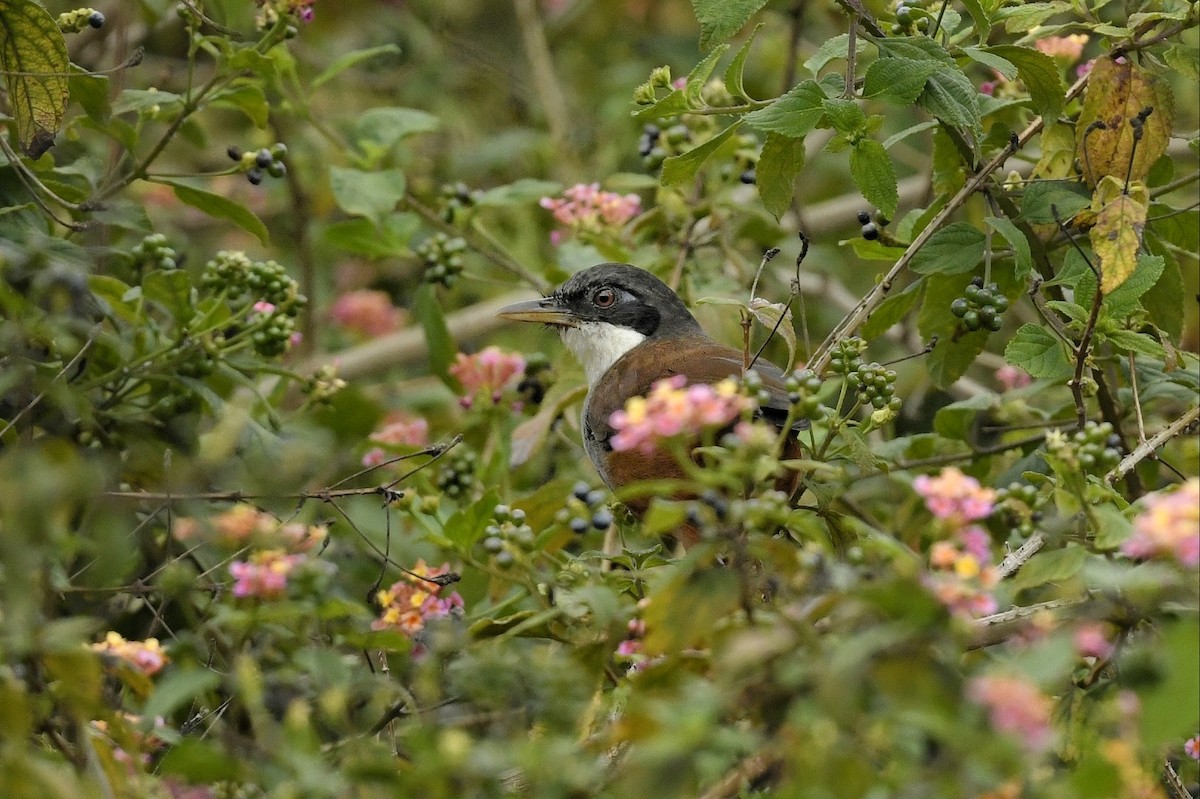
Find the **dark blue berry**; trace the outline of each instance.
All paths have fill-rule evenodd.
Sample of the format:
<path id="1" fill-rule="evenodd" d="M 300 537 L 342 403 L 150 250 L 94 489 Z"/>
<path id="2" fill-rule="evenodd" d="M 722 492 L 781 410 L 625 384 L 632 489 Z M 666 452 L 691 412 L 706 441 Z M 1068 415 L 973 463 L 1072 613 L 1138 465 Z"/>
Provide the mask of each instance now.
<path id="1" fill-rule="evenodd" d="M 102 28 L 105 22 L 105 17 L 100 11 L 95 11 L 90 14 L 87 21 L 90 27 L 94 29 L 98 29 Z"/>
<path id="2" fill-rule="evenodd" d="M 249 170 L 246 174 L 247 180 L 253 185 L 260 185 L 263 179 L 263 174 L 261 170 L 256 168 Z"/>
<path id="3" fill-rule="evenodd" d="M 264 169 L 268 168 L 275 160 L 270 151 L 264 148 L 258 151 L 255 158 L 255 162 L 258 167 Z"/>
<path id="4" fill-rule="evenodd" d="M 240 161 L 243 155 L 243 150 L 234 144 L 227 149 L 227 154 L 230 159 L 236 161 Z"/>

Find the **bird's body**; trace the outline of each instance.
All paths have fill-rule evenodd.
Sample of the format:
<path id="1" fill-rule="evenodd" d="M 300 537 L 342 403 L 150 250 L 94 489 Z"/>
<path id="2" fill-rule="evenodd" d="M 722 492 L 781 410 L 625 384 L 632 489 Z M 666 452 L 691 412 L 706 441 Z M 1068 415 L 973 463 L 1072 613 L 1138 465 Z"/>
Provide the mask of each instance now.
<path id="1" fill-rule="evenodd" d="M 602 264 L 578 272 L 549 297 L 507 307 L 499 312 L 502 317 L 551 325 L 559 331 L 564 342 L 583 366 L 589 387 L 582 418 L 584 447 L 604 482 L 614 489 L 642 480 L 684 477 L 682 469 L 667 452 L 649 455 L 638 449 L 617 452 L 610 443 L 615 431 L 609 422 L 614 412 L 624 409 L 628 398 L 647 395 L 658 380 L 683 374 L 689 383 L 714 383 L 744 374 L 744 353 L 710 338 L 673 291 L 648 271 L 624 264 Z M 782 425 L 790 405 L 783 371 L 772 364 L 760 361 L 754 365 L 767 401 L 758 403 L 761 415 Z M 626 504 L 640 517 L 649 501 L 630 500 Z M 794 437 L 787 450 L 795 450 Z"/>

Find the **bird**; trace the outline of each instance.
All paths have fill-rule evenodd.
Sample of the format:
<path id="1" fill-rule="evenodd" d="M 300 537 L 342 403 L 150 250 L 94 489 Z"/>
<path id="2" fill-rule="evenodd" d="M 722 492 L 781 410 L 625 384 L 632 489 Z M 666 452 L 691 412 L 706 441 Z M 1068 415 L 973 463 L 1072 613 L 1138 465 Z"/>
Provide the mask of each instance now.
<path id="1" fill-rule="evenodd" d="M 745 364 L 744 351 L 722 344 L 708 335 L 677 294 L 650 271 L 628 264 L 602 263 L 577 272 L 547 297 L 508 305 L 496 313 L 507 320 L 545 324 L 557 330 L 565 346 L 583 366 L 588 388 L 582 411 L 583 446 L 604 483 L 613 491 L 642 480 L 684 478 L 684 469 L 668 451 L 614 450 L 611 441 L 616 432 L 610 422 L 613 412 L 624 409 L 630 397 L 647 395 L 658 380 L 682 374 L 689 383 L 713 384 L 743 375 Z M 752 367 L 762 380 L 757 413 L 780 428 L 784 424 L 791 404 L 784 371 L 772 363 L 760 360 Z M 688 521 L 676 536 L 686 547 L 700 538 L 695 525 Z M 628 499 L 623 503 L 639 518 L 647 511 L 649 497 Z M 790 493 L 795 486 L 796 473 L 787 473 L 775 486 Z M 787 439 L 783 457 L 798 457 L 799 445 L 794 435 Z M 793 426 L 798 430 L 807 425 L 803 421 Z"/>

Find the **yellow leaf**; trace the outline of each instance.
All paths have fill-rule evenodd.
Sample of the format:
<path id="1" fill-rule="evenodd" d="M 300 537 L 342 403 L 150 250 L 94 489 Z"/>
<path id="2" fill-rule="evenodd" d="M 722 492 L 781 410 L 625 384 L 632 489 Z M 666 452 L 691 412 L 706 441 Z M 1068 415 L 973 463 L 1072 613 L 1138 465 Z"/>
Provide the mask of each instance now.
<path id="1" fill-rule="evenodd" d="M 1031 176 L 1049 179 L 1061 179 L 1070 176 L 1075 153 L 1074 129 L 1068 124 L 1053 123 L 1046 126 L 1041 135 L 1041 156 Z"/>
<path id="2" fill-rule="evenodd" d="M 68 80 L 69 60 L 65 40 L 53 17 L 34 0 L 0 0 L 0 68 L 3 72 L 10 112 L 15 121 L 19 142 L 26 154 L 34 158 L 41 156 L 52 144 L 64 118 L 68 97 Z"/>
<path id="3" fill-rule="evenodd" d="M 1144 179 L 1154 162 L 1166 151 L 1173 119 L 1173 98 L 1168 86 L 1130 61 L 1118 63 L 1106 57 L 1097 58 L 1089 78 L 1087 93 L 1075 130 L 1077 155 L 1087 182 L 1094 188 L 1105 175 L 1132 181 Z M 1135 130 L 1129 122 L 1146 109 L 1153 109 L 1142 125 L 1142 139 L 1135 145 Z"/>
<path id="4" fill-rule="evenodd" d="M 1138 250 L 1148 211 L 1148 196 L 1144 186 L 1139 185 L 1136 192 L 1128 194 L 1118 194 L 1101 207 L 1096 216 L 1096 221 L 1089 234 L 1093 249 L 1099 257 L 1101 274 L 1100 289 L 1103 294 L 1108 294 L 1125 282 L 1136 269 Z"/>

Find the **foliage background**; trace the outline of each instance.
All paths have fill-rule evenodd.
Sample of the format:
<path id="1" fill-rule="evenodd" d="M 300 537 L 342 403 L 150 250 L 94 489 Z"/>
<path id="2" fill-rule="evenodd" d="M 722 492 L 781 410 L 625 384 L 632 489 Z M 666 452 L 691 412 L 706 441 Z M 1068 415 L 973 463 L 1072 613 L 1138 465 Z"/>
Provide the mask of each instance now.
<path id="1" fill-rule="evenodd" d="M 940 23 L 951 61 L 939 63 L 919 28 L 892 34 L 896 6 L 793 2 L 272 2 L 142 2 L 103 3 L 104 26 L 65 35 L 66 54 L 79 69 L 65 82 L 37 2 L 3 3 L 9 149 L 0 177 L 0 342 L 0 790 L 6 797 L 149 796 L 1187 796 L 1199 778 L 1183 742 L 1200 732 L 1196 565 L 1170 556 L 1132 559 L 1122 550 L 1160 491 L 1200 473 L 1197 439 L 1198 270 L 1196 4 L 1184 2 L 950 3 Z M 787 323 L 764 353 L 783 365 L 792 328 L 799 358 L 819 365 L 822 445 L 810 447 L 804 510 L 741 484 L 775 464 L 766 451 L 719 447 L 701 481 L 720 501 L 699 509 L 710 537 L 682 556 L 659 543 L 685 510 L 664 504 L 639 528 L 618 517 L 619 537 L 597 528 L 614 515 L 577 442 L 581 374 L 549 332 L 501 326 L 493 310 L 604 259 L 628 260 L 675 281 L 713 335 L 736 344 L 763 251 L 780 247 L 757 284 L 757 297 L 788 302 L 800 230 L 811 240 Z M 1143 145 L 1164 153 L 1128 175 L 1154 198 L 1139 253 L 1120 255 L 1134 290 L 1089 314 L 1097 280 L 1047 212 L 1145 195 L 1093 186 L 1075 149 L 1088 102 L 1064 97 L 1078 64 L 1118 49 L 1156 84 L 1127 92 L 1123 121 L 1152 104 Z M 930 511 L 912 481 L 951 465 L 1008 495 L 983 524 L 994 561 L 1035 541 L 999 584 L 959 586 L 995 600 L 1000 613 L 980 622 L 939 601 L 931 552 L 963 531 Z M 861 331 L 868 361 L 894 362 L 901 413 L 876 419 L 859 409 L 819 343 L 909 248 L 897 288 Z M 760 22 L 744 63 L 744 104 L 699 71 L 676 112 L 633 115 L 638 88 L 662 64 L 680 79 L 730 36 L 717 78 Z M 627 224 L 564 229 L 538 201 L 577 183 L 638 195 L 643 213 Z M 1012 307 L 992 334 L 965 332 L 947 308 L 984 265 Z M 1042 114 L 1052 123 L 988 183 L 994 199 L 951 200 L 972 173 Z M 524 355 L 527 382 L 473 380 L 454 357 L 496 344 Z M 638 152 L 648 122 L 682 155 L 754 112 L 704 166 L 686 156 L 659 169 Z M 857 28 L 865 101 L 838 104 L 852 10 L 886 34 Z M 227 148 L 253 153 L 282 141 L 287 174 L 252 185 Z M 833 78 L 808 114 L 766 119 L 772 101 L 815 77 Z M 65 115 L 31 104 L 55 145 L 31 154 L 25 98 L 66 92 Z M 1033 55 L 1038 37 L 1091 34 L 1077 60 Z M 1102 439 L 1058 441 L 1084 418 L 1116 425 L 1120 467 Z M 379 590 L 422 608 L 419 633 L 388 623 Z M 896 204 L 879 241 L 865 239 L 856 211 Z M 282 592 L 238 576 L 234 563 L 278 568 Z M 438 587 L 409 573 L 446 563 L 462 580 Z M 944 207 L 954 232 L 909 247 Z M 925 93 L 933 63 L 954 88 L 939 105 Z M 428 425 L 422 434 L 380 442 L 387 422 Z M 1070 391 L 1080 341 L 1094 385 Z M 997 377 L 1006 359 L 1037 379 L 1020 388 Z M 1138 443 L 1166 427 L 1158 462 Z M 1077 218 L 1072 235 L 1088 249 L 1093 224 Z M 283 22 L 255 24 L 271 8 Z"/>

